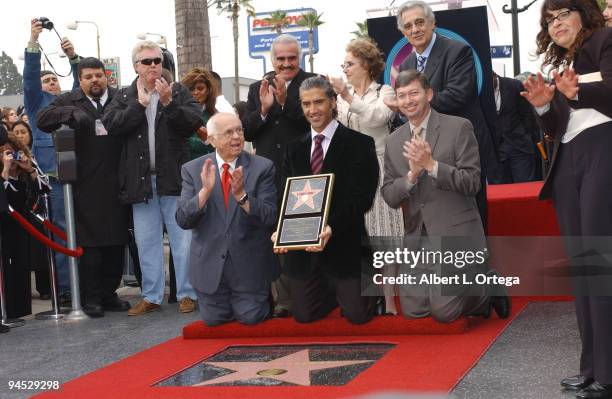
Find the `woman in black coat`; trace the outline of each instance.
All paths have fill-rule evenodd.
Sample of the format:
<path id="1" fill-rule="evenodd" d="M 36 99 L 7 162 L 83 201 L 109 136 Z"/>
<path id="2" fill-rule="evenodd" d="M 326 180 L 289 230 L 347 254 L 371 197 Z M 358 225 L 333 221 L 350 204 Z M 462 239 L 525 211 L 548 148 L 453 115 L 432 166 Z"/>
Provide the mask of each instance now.
<path id="1" fill-rule="evenodd" d="M 16 318 L 31 314 L 32 310 L 31 303 L 29 235 L 23 228 L 7 214 L 1 214 L 2 258 L 4 269 L 4 276 L 7 317 Z M 44 185 L 36 169 L 32 164 L 30 150 L 19 140 L 10 133 L 7 141 L 0 149 L 0 176 L 7 195 L 8 202 L 20 215 L 26 215 L 37 200 L 39 192 L 44 189 Z"/>
<path id="2" fill-rule="evenodd" d="M 46 300 L 50 299 L 50 287 L 49 264 L 46 247 L 35 239 L 30 238 L 30 269 L 35 272 L 36 289 L 40 295 L 40 299 Z M 25 121 L 18 121 L 13 124 L 11 133 L 32 151 L 33 135 L 30 127 Z M 48 181 L 48 178 L 40 168 L 35 158 L 32 153 L 31 159 L 33 167 L 36 168 L 38 173 L 41 178 L 41 183 L 45 186 L 43 191 L 50 192 L 51 188 Z M 29 212 L 23 215 L 32 225 L 36 227 L 42 232 L 44 231 L 37 220 Z M 40 215 L 44 210 L 44 202 L 41 200 L 35 204 L 35 211 Z"/>

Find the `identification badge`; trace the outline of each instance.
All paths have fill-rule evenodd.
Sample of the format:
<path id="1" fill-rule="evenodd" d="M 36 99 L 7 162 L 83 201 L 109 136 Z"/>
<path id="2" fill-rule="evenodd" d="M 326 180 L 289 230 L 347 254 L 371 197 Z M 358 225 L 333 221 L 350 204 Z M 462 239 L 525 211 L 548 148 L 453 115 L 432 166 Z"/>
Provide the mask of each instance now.
<path id="1" fill-rule="evenodd" d="M 100 119 L 96 119 L 95 122 L 95 132 L 96 136 L 106 136 L 109 134 L 108 133 Z"/>

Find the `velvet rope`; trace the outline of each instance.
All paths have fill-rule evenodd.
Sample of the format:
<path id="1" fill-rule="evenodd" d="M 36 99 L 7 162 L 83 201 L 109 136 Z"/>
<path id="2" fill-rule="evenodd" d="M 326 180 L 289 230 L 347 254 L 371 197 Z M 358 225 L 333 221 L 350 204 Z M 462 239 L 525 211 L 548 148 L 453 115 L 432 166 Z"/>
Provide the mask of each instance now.
<path id="1" fill-rule="evenodd" d="M 13 219 L 14 219 L 31 235 L 46 246 L 52 248 L 55 252 L 60 252 L 68 256 L 75 257 L 80 257 L 83 253 L 83 249 L 79 246 L 74 250 L 69 249 L 56 243 L 48 238 L 28 222 L 24 217 L 14 210 L 12 208 L 9 213 Z M 45 221 L 44 224 L 57 235 L 64 240 L 66 239 L 66 234 L 52 224 Z"/>
<path id="2" fill-rule="evenodd" d="M 42 221 L 42 224 L 47 228 L 54 234 L 64 241 L 67 241 L 67 237 L 64 231 L 63 231 L 58 227 L 53 224 L 48 220 L 47 221 L 46 219 Z"/>

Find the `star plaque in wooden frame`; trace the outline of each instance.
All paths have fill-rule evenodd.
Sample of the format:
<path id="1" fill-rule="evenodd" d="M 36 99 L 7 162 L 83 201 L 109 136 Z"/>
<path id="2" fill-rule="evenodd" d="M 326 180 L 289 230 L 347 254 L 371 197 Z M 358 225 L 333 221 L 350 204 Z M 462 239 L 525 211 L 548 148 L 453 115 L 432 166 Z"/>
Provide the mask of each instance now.
<path id="1" fill-rule="evenodd" d="M 283 196 L 281 210 L 277 228 L 277 233 L 274 248 L 285 248 L 291 250 L 303 249 L 307 247 L 321 244 L 320 234 L 327 221 L 331 201 L 334 178 L 334 173 L 294 177 L 287 178 Z"/>

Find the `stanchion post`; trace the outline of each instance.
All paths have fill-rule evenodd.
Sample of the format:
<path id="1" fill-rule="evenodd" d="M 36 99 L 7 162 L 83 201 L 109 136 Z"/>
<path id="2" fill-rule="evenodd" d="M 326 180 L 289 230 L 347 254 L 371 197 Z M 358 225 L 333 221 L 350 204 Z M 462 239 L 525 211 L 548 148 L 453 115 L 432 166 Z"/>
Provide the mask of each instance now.
<path id="1" fill-rule="evenodd" d="M 63 126 L 52 134 L 56 152 L 56 162 L 58 179 L 63 185 L 65 216 L 67 240 L 67 245 L 70 250 L 76 250 L 75 220 L 74 216 L 72 182 L 77 181 L 77 162 L 75 148 L 75 131 L 67 126 Z M 79 285 L 79 277 L 76 257 L 68 256 L 69 264 L 72 300 L 72 311 L 63 318 L 70 320 L 80 320 L 89 318 L 83 311 L 81 305 Z"/>
<path id="2" fill-rule="evenodd" d="M 53 251 L 50 247 L 46 247 L 49 266 L 49 272 L 51 287 L 51 293 L 52 309 L 49 311 L 40 312 L 35 315 L 35 318 L 41 320 L 58 320 L 64 317 L 64 314 L 69 312 L 66 310 L 61 310 L 60 307 L 58 296 L 56 269 L 55 258 Z M 52 211 L 50 207 L 48 194 L 41 195 L 44 205 L 43 220 L 52 220 Z M 51 233 L 45 225 L 44 230 L 45 235 L 50 239 L 53 238 Z"/>
<path id="3" fill-rule="evenodd" d="M 71 287 L 72 299 L 72 311 L 66 315 L 65 318 L 71 320 L 78 320 L 90 318 L 83 312 L 81 305 L 79 281 L 79 275 L 76 257 L 71 256 L 69 259 L 69 266 Z M 64 183 L 63 186 L 65 213 L 67 240 L 67 245 L 70 250 L 75 250 L 76 246 L 75 223 L 73 209 L 73 200 L 72 183 Z"/>

